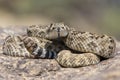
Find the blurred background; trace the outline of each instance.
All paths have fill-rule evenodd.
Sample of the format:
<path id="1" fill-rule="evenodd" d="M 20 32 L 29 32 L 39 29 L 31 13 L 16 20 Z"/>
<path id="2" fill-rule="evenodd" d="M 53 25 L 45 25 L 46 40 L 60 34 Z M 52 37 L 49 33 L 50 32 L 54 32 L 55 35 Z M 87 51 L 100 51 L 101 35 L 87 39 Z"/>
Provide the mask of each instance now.
<path id="1" fill-rule="evenodd" d="M 120 40 L 120 0 L 0 0 L 0 29 L 4 28 L 9 26 L 10 29 L 12 25 L 13 25 L 17 27 L 21 25 L 25 25 L 40 24 L 48 24 L 52 22 L 63 22 L 69 26 L 77 28 L 78 30 L 85 31 L 101 33 L 103 33 L 107 34 L 111 36 L 115 36 L 116 38 Z"/>

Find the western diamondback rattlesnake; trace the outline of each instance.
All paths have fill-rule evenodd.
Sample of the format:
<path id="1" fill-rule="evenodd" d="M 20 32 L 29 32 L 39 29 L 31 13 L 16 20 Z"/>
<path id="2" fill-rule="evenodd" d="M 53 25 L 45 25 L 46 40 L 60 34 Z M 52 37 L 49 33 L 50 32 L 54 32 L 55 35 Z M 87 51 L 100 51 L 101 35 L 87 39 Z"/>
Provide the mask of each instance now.
<path id="1" fill-rule="evenodd" d="M 94 64 L 98 63 L 100 60 L 100 58 L 98 56 L 105 58 L 110 58 L 115 56 L 115 49 L 116 45 L 114 40 L 113 38 L 106 35 L 99 35 L 94 33 L 86 32 L 76 31 L 75 29 L 71 28 L 70 28 L 67 26 L 61 23 L 54 23 L 56 24 L 51 24 L 51 25 L 48 31 L 47 38 L 48 39 L 54 39 L 61 38 L 63 42 L 64 42 L 66 46 L 73 50 L 78 51 L 77 53 L 72 52 L 68 51 L 61 51 L 58 55 L 56 59 L 60 65 L 64 66 L 65 67 L 76 67 L 83 66 L 87 65 Z M 79 53 L 82 52 L 82 54 Z"/>
<path id="2" fill-rule="evenodd" d="M 3 46 L 3 50 L 4 54 L 8 55 L 17 56 L 15 55 L 22 56 L 30 57 L 45 58 L 55 58 L 58 63 L 62 66 L 67 67 L 77 67 L 89 65 L 96 64 L 100 62 L 100 56 L 105 58 L 109 58 L 114 56 L 115 43 L 113 39 L 110 37 L 106 35 L 100 35 L 94 34 L 87 32 L 79 32 L 75 30 L 68 27 L 61 23 L 57 23 L 47 26 L 43 26 L 33 25 L 28 28 L 27 31 L 28 36 L 9 36 L 9 37 L 5 39 L 5 42 Z M 11 43 L 11 39 L 13 40 Z M 64 43 L 61 42 L 62 40 Z M 22 47 L 21 45 L 22 43 Z M 57 54 L 57 58 L 56 56 Z M 60 41 L 59 40 L 60 38 Z"/>

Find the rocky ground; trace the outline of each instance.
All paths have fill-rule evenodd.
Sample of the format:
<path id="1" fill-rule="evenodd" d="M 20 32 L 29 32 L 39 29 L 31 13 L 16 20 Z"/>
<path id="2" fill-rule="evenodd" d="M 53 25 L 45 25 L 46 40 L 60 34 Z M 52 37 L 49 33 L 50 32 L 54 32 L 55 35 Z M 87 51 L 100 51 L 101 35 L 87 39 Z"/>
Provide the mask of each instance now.
<path id="1" fill-rule="evenodd" d="M 120 80 L 120 55 L 118 51 L 120 46 L 120 44 L 118 41 L 117 44 L 117 55 L 113 58 L 105 60 L 96 65 L 86 66 L 87 67 L 73 68 L 64 68 L 60 67 L 58 63 L 54 60 L 42 59 L 28 59 L 20 57 L 12 57 L 3 55 L 2 52 L 1 46 L 3 42 L 3 39 L 7 36 L 4 29 L 0 29 L 1 33 L 0 34 L 0 80 Z M 16 32 L 20 32 L 23 30 L 16 29 L 19 30 Z"/>

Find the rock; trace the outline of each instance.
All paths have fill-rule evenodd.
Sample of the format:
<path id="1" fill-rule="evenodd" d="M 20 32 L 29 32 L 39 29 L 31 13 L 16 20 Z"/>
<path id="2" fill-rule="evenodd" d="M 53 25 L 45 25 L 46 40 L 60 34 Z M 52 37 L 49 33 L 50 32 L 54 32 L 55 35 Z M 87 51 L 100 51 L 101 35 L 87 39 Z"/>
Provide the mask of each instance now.
<path id="1" fill-rule="evenodd" d="M 9 78 L 11 80 L 13 78 L 16 80 L 20 79 L 18 78 L 21 77 L 20 80 L 24 80 L 21 78 L 32 77 L 33 77 L 45 75 L 50 72 L 54 72 L 60 70 L 60 67 L 56 61 L 54 60 L 38 59 L 28 59 L 20 57 L 16 57 L 6 56 L 1 54 L 0 57 L 0 76 L 1 76 L 0 78 L 6 79 Z"/>
<path id="2" fill-rule="evenodd" d="M 21 57 L 14 57 L 8 56 L 1 54 L 0 55 L 0 80 L 119 80 L 120 78 L 120 57 L 119 53 L 116 57 L 109 59 L 105 60 L 96 65 L 86 66 L 87 67 L 73 68 L 64 68 L 60 67 L 58 63 L 55 60 L 51 59 L 52 60 L 44 59 L 28 59 Z"/>
<path id="3" fill-rule="evenodd" d="M 2 45 L 0 44 L 0 80 L 120 80 L 120 50 L 119 46 L 117 47 L 118 53 L 114 58 L 111 58 L 103 61 L 98 64 L 94 65 L 92 65 L 84 67 L 76 68 L 64 68 L 60 67 L 58 63 L 53 59 L 28 59 L 21 57 L 15 57 L 7 56 L 2 54 Z M 0 33 L 0 41 L 7 35 L 3 33 L 2 36 Z M 117 43 L 118 46 L 120 43 Z"/>

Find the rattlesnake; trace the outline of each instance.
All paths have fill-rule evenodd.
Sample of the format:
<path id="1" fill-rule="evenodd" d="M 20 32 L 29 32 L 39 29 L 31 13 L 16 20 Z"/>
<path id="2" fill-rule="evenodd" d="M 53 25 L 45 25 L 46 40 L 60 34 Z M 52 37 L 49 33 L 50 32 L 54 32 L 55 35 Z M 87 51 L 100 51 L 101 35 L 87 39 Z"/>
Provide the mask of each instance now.
<path id="1" fill-rule="evenodd" d="M 110 37 L 106 35 L 101 35 L 93 34 L 89 32 L 79 32 L 74 29 L 70 28 L 65 25 L 61 23 L 57 23 L 47 26 L 43 26 L 33 25 L 27 28 L 27 36 L 10 36 L 6 38 L 3 46 L 3 50 L 4 54 L 13 56 L 15 55 L 33 58 L 55 58 L 55 59 L 61 66 L 66 67 L 77 67 L 89 65 L 96 64 L 100 62 L 100 57 L 107 58 L 113 57 L 115 54 L 114 55 L 115 44 L 114 40 Z M 13 41 L 8 41 L 11 39 L 13 39 Z M 12 47 L 13 48 L 9 48 L 8 45 Z M 16 49 L 15 46 L 18 46 Z M 22 48 L 21 46 L 22 43 Z"/>
<path id="2" fill-rule="evenodd" d="M 68 26 L 61 23 L 55 23 L 50 26 L 49 31 L 48 29 L 47 39 L 54 39 L 61 38 L 63 42 L 64 42 L 66 46 L 73 50 L 78 51 L 77 53 L 72 52 L 68 51 L 61 51 L 58 55 L 56 59 L 60 65 L 64 66 L 65 67 L 76 67 L 83 66 L 87 65 L 94 64 L 98 63 L 100 60 L 99 56 L 100 57 L 105 58 L 110 58 L 115 56 L 115 49 L 116 45 L 114 40 L 113 38 L 106 35 L 100 35 L 93 33 L 88 32 L 84 32 L 78 31 L 73 28 L 69 28 Z M 82 52 L 82 54 L 79 53 Z"/>

